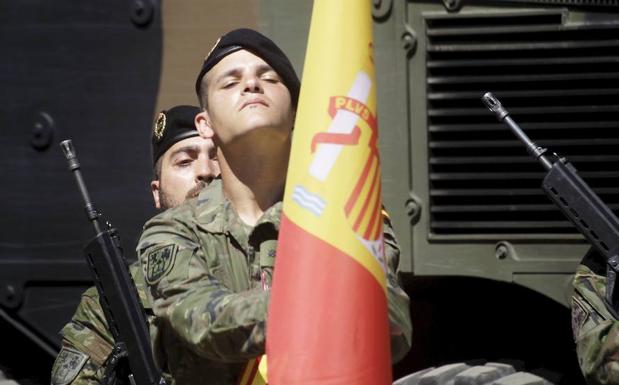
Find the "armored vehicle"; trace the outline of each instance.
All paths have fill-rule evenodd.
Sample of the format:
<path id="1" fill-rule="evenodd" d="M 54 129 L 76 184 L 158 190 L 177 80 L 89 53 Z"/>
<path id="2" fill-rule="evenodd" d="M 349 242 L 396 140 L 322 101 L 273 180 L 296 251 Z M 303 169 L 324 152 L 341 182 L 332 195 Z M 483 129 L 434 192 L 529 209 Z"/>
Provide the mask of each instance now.
<path id="1" fill-rule="evenodd" d="M 485 91 L 494 91 L 533 140 L 572 160 L 581 175 L 613 210 L 619 207 L 619 21 L 617 0 L 372 0 L 373 9 L 384 200 L 402 245 L 402 278 L 411 301 L 414 330 L 412 352 L 394 368 L 394 379 L 428 367 L 457 362 L 506 361 L 566 383 L 582 383 L 576 360 L 569 315 L 570 277 L 589 246 L 539 189 L 545 171 L 527 155 L 521 143 L 485 109 L 479 99 Z M 3 213 L 0 224 L 0 371 L 19 382 L 46 383 L 60 340 L 58 332 L 73 313 L 81 292 L 91 284 L 81 247 L 93 236 L 81 208 L 81 202 L 57 143 L 72 138 L 93 199 L 121 233 L 125 252 L 131 259 L 143 223 L 155 213 L 148 188 L 152 170 L 148 143 L 155 112 L 176 104 L 196 104 L 192 83 L 203 58 L 221 33 L 243 26 L 261 30 L 284 48 L 301 74 L 313 2 L 284 0 L 172 1 L 143 0 L 88 2 L 32 0 L 0 3 L 0 40 L 4 49 L 0 59 L 3 187 L 0 191 Z"/>

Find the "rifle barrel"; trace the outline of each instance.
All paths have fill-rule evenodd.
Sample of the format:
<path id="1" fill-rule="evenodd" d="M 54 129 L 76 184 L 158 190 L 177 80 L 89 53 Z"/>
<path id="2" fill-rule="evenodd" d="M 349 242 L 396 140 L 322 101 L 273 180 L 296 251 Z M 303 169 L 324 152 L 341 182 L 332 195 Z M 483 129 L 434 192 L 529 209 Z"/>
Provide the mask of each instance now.
<path id="1" fill-rule="evenodd" d="M 60 144 L 62 150 L 68 163 L 69 167 L 76 179 L 80 192 L 85 203 L 85 209 L 88 219 L 92 222 L 97 234 L 101 233 L 100 225 L 98 220 L 99 214 L 90 198 L 80 170 L 80 165 L 76 155 L 76 153 L 71 140 L 63 140 Z"/>
<path id="2" fill-rule="evenodd" d="M 509 115 L 508 111 L 504 108 L 500 102 L 491 92 L 487 92 L 481 97 L 482 101 L 490 111 L 495 113 L 499 122 L 506 122 L 514 134 L 525 144 L 527 151 L 539 161 L 546 170 L 550 170 L 553 164 L 543 155 L 546 151 L 546 149 L 540 146 L 538 146 L 533 142 L 530 139 L 513 119 Z"/>

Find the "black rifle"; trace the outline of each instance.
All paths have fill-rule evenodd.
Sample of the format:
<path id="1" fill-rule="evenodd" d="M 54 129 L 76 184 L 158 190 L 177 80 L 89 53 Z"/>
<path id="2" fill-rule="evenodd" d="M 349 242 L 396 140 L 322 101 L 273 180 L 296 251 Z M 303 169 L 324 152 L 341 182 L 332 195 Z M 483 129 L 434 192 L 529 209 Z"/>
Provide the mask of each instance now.
<path id="1" fill-rule="evenodd" d="M 581 177 L 577 174 L 577 170 L 564 158 L 553 154 L 554 161 L 550 161 L 544 154 L 548 150 L 533 143 L 517 124 L 513 120 L 497 98 L 488 92 L 482 96 L 482 100 L 489 109 L 496 114 L 498 120 L 507 124 L 513 132 L 526 146 L 528 152 L 539 161 L 548 172 L 543 180 L 542 188 L 553 202 L 606 260 L 606 270 L 607 286 L 605 300 L 607 307 L 616 318 L 619 311 L 619 285 L 615 285 L 619 268 L 619 220 L 605 203 L 601 200 Z"/>
<path id="2" fill-rule="evenodd" d="M 80 171 L 80 166 L 70 139 L 60 144 L 69 166 L 75 177 L 84 202 L 87 216 L 95 228 L 96 236 L 85 248 L 87 262 L 100 297 L 100 302 L 115 342 L 112 354 L 107 364 L 106 374 L 115 378 L 106 378 L 107 382 L 111 383 L 118 379 L 124 382 L 128 380 L 133 385 L 166 385 L 161 373 L 155 364 L 151 347 L 147 319 L 122 251 L 117 231 L 108 222 L 103 230 L 99 221 L 100 215 L 91 201 Z M 127 371 L 123 366 L 123 360 L 128 360 L 128 373 L 122 373 Z"/>

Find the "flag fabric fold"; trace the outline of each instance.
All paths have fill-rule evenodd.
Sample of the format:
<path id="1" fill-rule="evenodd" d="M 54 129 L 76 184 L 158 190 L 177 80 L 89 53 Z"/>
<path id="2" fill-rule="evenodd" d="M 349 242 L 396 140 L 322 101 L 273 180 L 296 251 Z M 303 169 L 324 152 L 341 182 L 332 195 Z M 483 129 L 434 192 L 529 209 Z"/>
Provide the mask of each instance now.
<path id="1" fill-rule="evenodd" d="M 373 54 L 371 5 L 369 0 L 315 0 L 311 24 L 286 186 L 269 313 L 267 337 L 268 379 L 270 385 L 334 385 L 338 384 L 377 385 L 391 384 L 391 372 L 383 239 L 380 161 L 377 147 L 376 88 Z"/>

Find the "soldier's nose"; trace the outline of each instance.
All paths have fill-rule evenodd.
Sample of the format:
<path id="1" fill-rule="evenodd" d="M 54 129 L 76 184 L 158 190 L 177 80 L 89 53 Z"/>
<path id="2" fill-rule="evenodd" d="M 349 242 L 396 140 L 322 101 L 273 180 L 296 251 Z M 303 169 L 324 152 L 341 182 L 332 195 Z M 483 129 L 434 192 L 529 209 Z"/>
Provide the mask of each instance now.
<path id="1" fill-rule="evenodd" d="M 248 76 L 245 81 L 244 86 L 244 92 L 261 92 L 262 89 L 259 81 L 257 77 L 255 76 Z"/>

